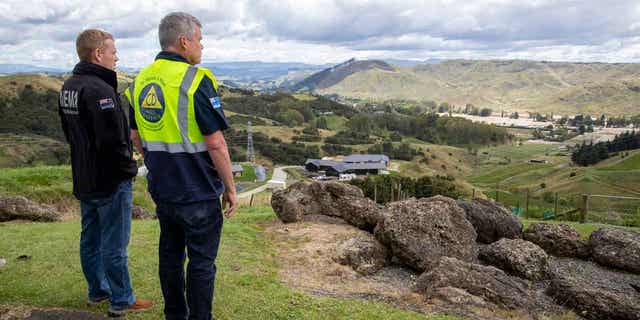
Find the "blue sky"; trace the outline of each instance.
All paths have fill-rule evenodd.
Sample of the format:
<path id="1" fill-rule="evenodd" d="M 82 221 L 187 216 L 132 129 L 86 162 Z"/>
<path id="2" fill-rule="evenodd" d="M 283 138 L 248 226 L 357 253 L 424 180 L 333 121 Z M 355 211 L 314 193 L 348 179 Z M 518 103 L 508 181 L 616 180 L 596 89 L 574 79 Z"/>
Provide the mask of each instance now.
<path id="1" fill-rule="evenodd" d="M 203 24 L 204 62 L 241 61 L 302 62 L 315 64 L 336 63 L 350 58 L 445 59 L 521 59 L 567 61 L 640 62 L 640 1 L 525 1 L 490 0 L 484 1 L 456 1 L 450 0 L 428 1 L 307 1 L 303 0 L 261 1 L 237 0 L 205 1 L 93 1 L 3 0 L 0 4 L 0 63 L 24 63 L 44 66 L 69 67 L 77 62 L 74 42 L 76 34 L 85 28 L 98 27 L 115 34 L 120 59 L 119 66 L 138 67 L 149 63 L 158 51 L 157 26 L 162 16 L 173 11 L 186 11 L 198 17 Z"/>

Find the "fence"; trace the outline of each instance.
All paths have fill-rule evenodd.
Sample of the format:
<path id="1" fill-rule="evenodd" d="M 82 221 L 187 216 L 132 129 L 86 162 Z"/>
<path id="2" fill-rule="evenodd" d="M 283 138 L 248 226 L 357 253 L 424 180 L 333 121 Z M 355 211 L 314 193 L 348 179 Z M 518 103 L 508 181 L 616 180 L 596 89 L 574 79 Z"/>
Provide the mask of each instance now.
<path id="1" fill-rule="evenodd" d="M 271 201 L 272 193 L 269 191 L 264 191 L 259 193 L 253 194 L 250 196 L 238 199 L 238 206 L 247 206 L 249 207 L 270 205 Z"/>
<path id="2" fill-rule="evenodd" d="M 640 197 L 590 194 L 592 195 L 583 195 L 583 205 L 581 208 L 584 219 L 588 221 L 628 226 L 640 227 Z"/>
<path id="3" fill-rule="evenodd" d="M 494 188 L 488 190 L 484 194 L 508 208 L 515 214 L 524 218 L 545 219 L 553 219 L 570 221 L 591 222 L 640 227 L 640 197 L 621 195 L 581 194 L 546 191 L 542 188 L 530 189 L 502 189 L 499 184 L 495 184 Z M 474 189 L 471 197 L 475 198 L 478 191 Z"/>

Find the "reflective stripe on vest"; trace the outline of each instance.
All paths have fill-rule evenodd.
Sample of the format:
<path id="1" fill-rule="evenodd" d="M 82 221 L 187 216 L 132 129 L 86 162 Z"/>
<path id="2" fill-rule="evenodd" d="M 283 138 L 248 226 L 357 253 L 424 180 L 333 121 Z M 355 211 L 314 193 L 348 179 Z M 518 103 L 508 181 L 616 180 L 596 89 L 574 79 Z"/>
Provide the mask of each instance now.
<path id="1" fill-rule="evenodd" d="M 193 85 L 199 71 L 201 71 L 198 82 L 205 76 L 210 77 L 215 87 L 215 80 L 208 70 L 200 69 L 192 66 L 188 66 L 180 84 L 177 99 L 177 129 L 182 142 L 154 141 L 159 139 L 164 140 L 162 136 L 170 138 L 169 141 L 176 139 L 175 124 L 170 122 L 171 126 L 168 133 L 149 133 L 145 134 L 144 129 L 138 124 L 142 145 L 147 151 L 161 151 L 171 153 L 195 153 L 207 151 L 206 144 L 202 141 L 193 142 L 189 135 L 189 117 L 190 99 L 192 99 L 189 92 Z M 139 99 L 143 89 L 136 94 L 136 80 L 125 93 L 131 104 L 135 112 L 136 120 L 147 121 L 142 119 L 141 110 Z M 137 76 L 139 77 L 144 73 L 145 77 L 153 74 L 145 69 Z M 169 93 L 169 96 L 164 96 L 164 108 L 167 108 L 167 99 L 173 93 Z M 163 64 L 174 63 L 179 63 L 165 60 Z M 172 67 L 182 68 L 181 62 L 179 65 L 172 65 Z M 162 92 L 170 88 L 160 87 Z M 147 137 L 148 134 L 155 136 L 155 139 Z M 163 117 L 167 116 L 165 110 L 163 110 Z M 164 119 L 164 121 L 174 121 L 174 119 Z M 150 82 L 145 84 L 143 79 L 142 84 L 148 86 Z M 192 114 L 192 121 L 195 121 L 195 116 Z M 180 71 L 178 68 L 171 71 Z M 191 101 L 192 109 L 194 102 Z"/>
<path id="2" fill-rule="evenodd" d="M 190 139 L 188 135 L 188 101 L 189 103 L 188 91 L 192 84 L 196 74 L 197 70 L 194 66 L 189 66 L 181 83 L 180 88 L 180 93 L 178 99 L 178 122 L 180 130 L 181 135 L 183 140 L 183 144 L 188 145 L 191 143 Z M 184 151 L 187 152 L 192 153 L 194 152 Z"/>

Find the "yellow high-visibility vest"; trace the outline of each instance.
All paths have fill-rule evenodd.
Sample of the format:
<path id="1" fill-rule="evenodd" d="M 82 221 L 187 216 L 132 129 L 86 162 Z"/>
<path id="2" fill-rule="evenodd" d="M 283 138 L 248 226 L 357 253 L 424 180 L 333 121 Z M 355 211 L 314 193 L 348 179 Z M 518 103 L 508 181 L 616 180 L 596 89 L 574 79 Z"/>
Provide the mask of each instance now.
<path id="1" fill-rule="evenodd" d="M 131 86 L 125 91 L 125 95 L 133 109 L 138 132 L 144 149 L 148 151 L 163 151 L 171 153 L 177 153 L 181 152 L 194 153 L 206 151 L 207 149 L 195 118 L 194 95 L 204 77 L 209 77 L 217 93 L 218 88 L 215 78 L 208 69 L 195 67 L 183 62 L 164 59 L 157 59 L 154 63 L 142 69 Z"/>

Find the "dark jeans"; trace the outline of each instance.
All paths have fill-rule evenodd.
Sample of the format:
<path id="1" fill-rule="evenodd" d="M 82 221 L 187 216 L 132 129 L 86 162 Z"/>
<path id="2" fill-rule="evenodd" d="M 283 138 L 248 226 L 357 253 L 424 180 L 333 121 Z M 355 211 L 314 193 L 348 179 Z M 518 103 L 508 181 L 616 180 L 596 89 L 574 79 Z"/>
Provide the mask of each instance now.
<path id="1" fill-rule="evenodd" d="M 132 199 L 132 180 L 127 180 L 119 185 L 117 190 L 108 198 L 85 200 L 81 201 L 81 218 L 82 228 L 80 242 L 80 253 L 83 272 L 88 284 L 88 299 L 95 300 L 106 297 L 110 297 L 111 306 L 115 309 L 123 309 L 134 303 L 135 299 L 131 286 L 128 268 L 128 257 L 127 248 L 130 238 Z"/>
<path id="2" fill-rule="evenodd" d="M 186 204 L 157 203 L 157 215 L 160 223 L 159 268 L 160 281 L 165 303 L 164 311 L 166 319 L 198 319 L 208 320 L 212 319 L 211 309 L 212 307 L 216 269 L 215 264 L 223 221 L 220 200 L 215 200 L 198 202 Z M 186 280 L 186 291 L 184 274 L 185 252 L 185 246 L 189 258 Z"/>

